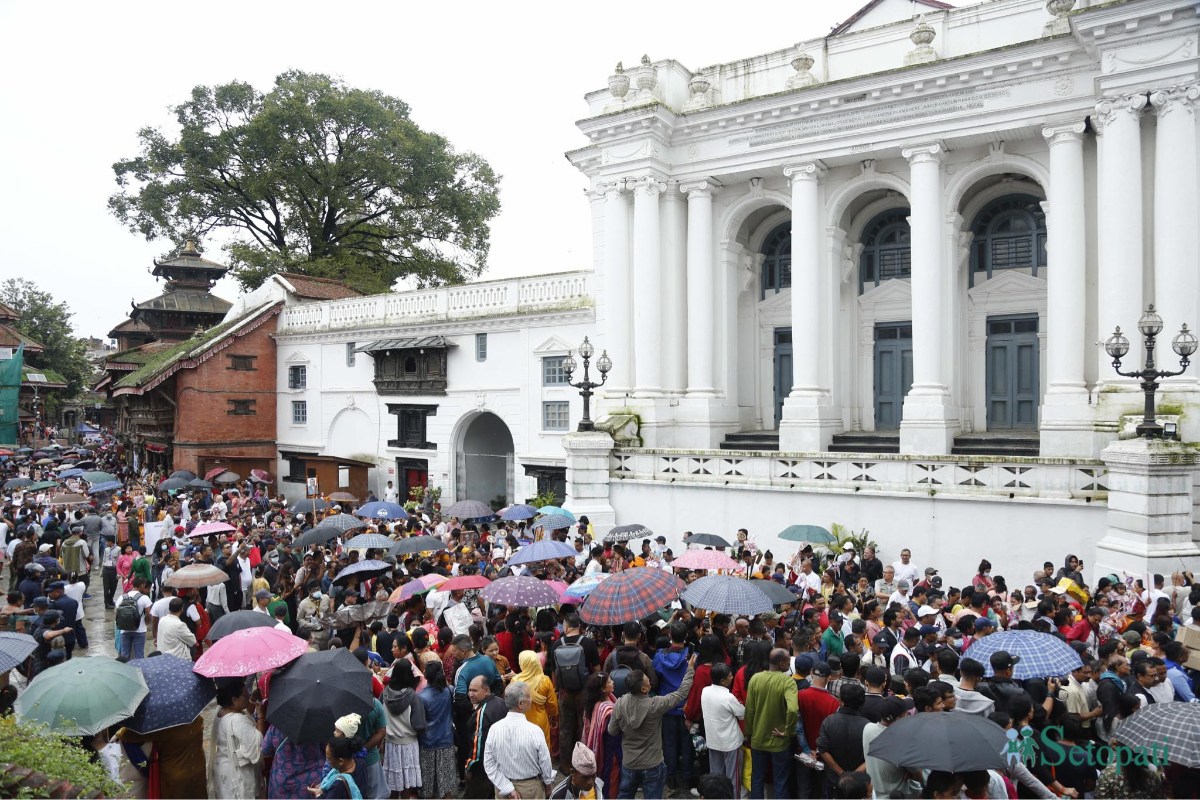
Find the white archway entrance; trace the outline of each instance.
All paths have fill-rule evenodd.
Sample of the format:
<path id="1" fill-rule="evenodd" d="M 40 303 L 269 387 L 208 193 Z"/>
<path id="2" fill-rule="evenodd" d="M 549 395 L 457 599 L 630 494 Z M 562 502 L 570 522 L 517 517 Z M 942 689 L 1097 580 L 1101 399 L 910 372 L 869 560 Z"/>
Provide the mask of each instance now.
<path id="1" fill-rule="evenodd" d="M 490 504 L 497 501 L 506 506 L 513 499 L 514 485 L 514 442 L 508 427 L 501 418 L 490 412 L 481 412 L 463 420 L 459 427 L 460 433 L 456 442 L 455 500 L 471 499 Z"/>

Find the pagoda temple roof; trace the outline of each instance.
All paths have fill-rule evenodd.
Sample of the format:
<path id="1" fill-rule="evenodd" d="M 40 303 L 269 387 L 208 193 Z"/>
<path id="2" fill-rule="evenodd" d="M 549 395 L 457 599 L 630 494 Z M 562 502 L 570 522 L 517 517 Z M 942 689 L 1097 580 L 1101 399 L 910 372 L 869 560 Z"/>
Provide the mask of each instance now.
<path id="1" fill-rule="evenodd" d="M 225 315 L 233 304 L 204 290 L 185 288 L 174 288 L 152 299 L 134 305 L 135 311 L 163 311 Z"/>
<path id="2" fill-rule="evenodd" d="M 174 257 L 160 262 L 155 260 L 152 274 L 158 277 L 170 277 L 173 270 L 180 269 L 206 271 L 212 273 L 212 280 L 218 279 L 230 270 L 228 266 L 203 258 L 193 241 L 188 241 Z"/>

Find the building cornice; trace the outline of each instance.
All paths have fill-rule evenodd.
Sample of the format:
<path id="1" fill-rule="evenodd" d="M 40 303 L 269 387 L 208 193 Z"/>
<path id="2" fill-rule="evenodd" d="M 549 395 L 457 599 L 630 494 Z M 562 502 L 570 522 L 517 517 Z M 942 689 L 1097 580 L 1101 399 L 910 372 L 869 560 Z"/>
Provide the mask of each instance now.
<path id="1" fill-rule="evenodd" d="M 377 338 L 395 338 L 401 330 L 405 336 L 418 336 L 435 335 L 456 336 L 487 332 L 514 331 L 530 328 L 542 328 L 565 324 L 586 324 L 595 321 L 595 310 L 592 305 L 579 308 L 551 313 L 472 318 L 422 323 L 399 323 L 392 325 L 375 325 L 356 328 L 341 328 L 334 330 L 311 330 L 299 329 L 276 333 L 272 336 L 279 344 L 330 343 L 341 343 Z"/>

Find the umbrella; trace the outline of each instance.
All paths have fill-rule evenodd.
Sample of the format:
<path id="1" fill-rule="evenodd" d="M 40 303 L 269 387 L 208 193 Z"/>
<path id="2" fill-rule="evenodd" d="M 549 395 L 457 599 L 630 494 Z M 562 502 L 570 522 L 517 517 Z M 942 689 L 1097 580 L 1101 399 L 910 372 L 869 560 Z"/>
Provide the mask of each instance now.
<path id="1" fill-rule="evenodd" d="M 129 665 L 104 656 L 94 656 L 87 658 L 75 658 L 45 670 L 39 674 L 18 697 L 14 706 L 17 717 L 24 721 L 45 724 L 56 733 L 69 736 L 92 735 L 132 716 L 141 702 L 148 695 L 148 685 L 141 672 Z"/>
<path id="2" fill-rule="evenodd" d="M 149 693 L 125 726 L 133 730 L 145 734 L 193 722 L 215 696 L 216 687 L 213 681 L 196 674 L 193 670 L 193 662 L 168 654 L 161 654 L 154 657 L 131 660 L 128 665 L 141 671 L 149 688 Z"/>
<path id="3" fill-rule="evenodd" d="M 524 504 L 516 504 L 506 509 L 499 515 L 501 520 L 510 521 L 517 521 L 530 519 L 538 515 L 538 509 L 532 505 Z"/>
<path id="4" fill-rule="evenodd" d="M 314 544 L 323 544 L 339 536 L 344 532 L 337 528 L 323 523 L 319 526 L 309 530 L 298 537 L 294 542 L 294 546 L 298 548 L 306 548 Z"/>
<path id="5" fill-rule="evenodd" d="M 562 558 L 575 558 L 577 554 L 574 547 L 565 543 L 551 540 L 542 540 L 521 548 L 510 557 L 507 562 L 510 566 L 533 563 Z"/>
<path id="6" fill-rule="evenodd" d="M 585 598 L 606 579 L 609 577 L 610 573 L 603 573 L 601 572 L 579 578 L 568 587 L 564 594 L 568 597 L 578 600 Z"/>
<path id="7" fill-rule="evenodd" d="M 1187 768 L 1200 768 L 1200 704 L 1184 702 L 1169 702 L 1150 705 L 1138 711 L 1121 723 L 1116 737 L 1121 744 L 1131 748 L 1151 748 L 1160 746 L 1167 760 Z"/>
<path id="8" fill-rule="evenodd" d="M 173 471 L 169 476 L 169 478 L 181 478 L 185 480 L 191 480 L 197 478 L 197 475 L 192 471 L 184 469 Z"/>
<path id="9" fill-rule="evenodd" d="M 654 536 L 653 531 L 643 525 L 636 523 L 614 527 L 602 537 L 602 541 L 609 542 L 623 542 L 641 538 L 648 538 Z"/>
<path id="10" fill-rule="evenodd" d="M 217 476 L 226 471 L 226 467 L 215 467 L 215 468 L 208 469 L 204 475 L 204 479 L 211 481 Z M 194 474 L 192 477 L 196 477 Z"/>
<path id="11" fill-rule="evenodd" d="M 571 518 L 573 524 L 577 522 L 577 521 L 573 513 L 558 506 L 550 505 L 543 506 L 538 509 L 540 514 L 560 514 Z"/>
<path id="12" fill-rule="evenodd" d="M 373 708 L 371 672 L 345 648 L 304 654 L 290 667 L 273 677 L 267 714 L 268 721 L 294 744 L 312 744 L 324 742 L 331 738 L 335 721 L 342 716 L 355 713 L 365 718 Z"/>
<path id="13" fill-rule="evenodd" d="M 733 546 L 723 538 L 717 535 L 705 533 L 696 533 L 685 539 L 684 543 L 689 546 L 694 545 L 709 546 L 717 548 L 729 548 Z"/>
<path id="14" fill-rule="evenodd" d="M 686 551 L 671 562 L 671 567 L 676 568 L 702 570 L 732 570 L 740 568 L 740 564 L 720 550 L 697 550 Z"/>
<path id="15" fill-rule="evenodd" d="M 354 512 L 355 516 L 366 518 L 388 520 L 395 520 L 406 519 L 408 515 L 404 508 L 398 504 L 385 501 L 376 501 L 362 506 Z"/>
<path id="16" fill-rule="evenodd" d="M 22 663 L 33 653 L 37 646 L 36 640 L 29 634 L 4 631 L 0 633 L 0 673 L 9 671 Z"/>
<path id="17" fill-rule="evenodd" d="M 367 527 L 367 523 L 360 520 L 353 516 L 346 514 L 336 514 L 327 517 L 322 521 L 320 527 L 327 528 L 334 528 L 341 532 L 361 529 Z"/>
<path id="18" fill-rule="evenodd" d="M 75 505 L 84 504 L 90 502 L 85 496 L 77 494 L 65 493 L 63 494 L 51 495 L 47 502 L 51 505 Z"/>
<path id="19" fill-rule="evenodd" d="M 7 480 L 4 484 L 4 489 L 7 490 L 18 489 L 27 487 L 33 484 L 34 482 L 31 478 L 25 477 L 18 477 Z"/>
<path id="20" fill-rule="evenodd" d="M 57 476 L 59 480 L 64 480 L 69 478 L 82 476 L 84 474 L 84 470 L 73 467 L 59 472 Z"/>
<path id="21" fill-rule="evenodd" d="M 445 550 L 446 546 L 440 538 L 433 536 L 419 536 L 401 539 L 392 543 L 387 554 L 393 556 L 412 554 L 423 552 L 433 552 Z"/>
<path id="22" fill-rule="evenodd" d="M 703 576 L 692 583 L 681 593 L 681 597 L 695 607 L 720 613 L 754 615 L 773 611 L 773 605 L 770 599 L 760 590 L 744 579 L 728 575 Z"/>
<path id="23" fill-rule="evenodd" d="M 44 457 L 34 462 L 36 465 L 43 466 L 49 465 L 55 463 L 55 459 L 47 457 Z"/>
<path id="24" fill-rule="evenodd" d="M 1067 676 L 1081 665 L 1081 656 L 1062 640 L 1050 635 L 1031 630 L 1001 631 L 974 641 L 964 654 L 963 658 L 972 658 L 985 665 L 985 673 L 989 678 L 993 673 L 990 661 L 990 656 L 1000 650 L 1020 659 L 1014 667 L 1013 679 L 1019 681 L 1035 678 Z"/>
<path id="25" fill-rule="evenodd" d="M 84 469 L 95 468 L 95 462 L 91 460 L 85 460 L 83 461 L 78 461 L 74 466 L 77 468 Z"/>
<path id="26" fill-rule="evenodd" d="M 210 564 L 197 563 L 184 566 L 177 570 L 165 581 L 165 585 L 180 588 L 199 588 L 223 583 L 228 579 L 228 575 L 222 570 Z"/>
<path id="27" fill-rule="evenodd" d="M 227 532 L 232 532 L 237 530 L 237 528 L 224 522 L 216 521 L 202 523 L 196 526 L 188 535 L 194 537 L 205 536 Z"/>
<path id="28" fill-rule="evenodd" d="M 370 533 L 364 533 L 357 535 L 345 542 L 345 547 L 352 549 L 388 549 L 393 545 L 394 541 L 386 536 L 380 534 Z"/>
<path id="29" fill-rule="evenodd" d="M 445 583 L 448 579 L 442 575 L 430 574 L 409 582 L 395 589 L 389 597 L 388 602 L 392 604 L 403 602 L 415 596 L 428 591 Z"/>
<path id="30" fill-rule="evenodd" d="M 494 516 L 494 511 L 489 505 L 475 500 L 459 500 L 442 511 L 443 518 L 456 517 L 461 520 L 474 519 Z"/>
<path id="31" fill-rule="evenodd" d="M 635 567 L 615 574 L 592 591 L 580 610 L 583 621 L 596 625 L 617 625 L 639 620 L 669 605 L 678 598 L 683 581 L 661 569 L 645 567 Z"/>
<path id="32" fill-rule="evenodd" d="M 553 589 L 557 596 L 557 602 L 560 604 L 577 604 L 581 602 L 579 598 L 567 596 L 566 593 L 569 588 L 567 584 L 561 581 L 553 580 L 548 580 L 544 583 Z"/>
<path id="33" fill-rule="evenodd" d="M 337 609 L 333 614 L 326 614 L 317 621 L 323 629 L 338 629 L 360 623 L 366 623 L 383 618 L 390 614 L 394 606 L 392 602 L 386 600 L 361 603 L 346 604 Z"/>
<path id="34" fill-rule="evenodd" d="M 118 491 L 124 488 L 124 484 L 119 481 L 106 481 L 93 484 L 88 490 L 89 495 L 101 494 L 109 492 Z"/>
<path id="35" fill-rule="evenodd" d="M 990 720 L 964 713 L 921 713 L 896 720 L 871 743 L 868 750 L 869 755 L 905 768 L 962 772 L 993 769 L 1005 770 L 1008 740 L 1003 729 Z"/>
<path id="36" fill-rule="evenodd" d="M 481 591 L 480 596 L 488 602 L 512 607 L 531 608 L 559 604 L 558 596 L 554 589 L 539 579 L 526 576 L 514 576 L 498 579 Z"/>
<path id="37" fill-rule="evenodd" d="M 226 484 L 232 484 L 241 480 L 241 476 L 234 472 L 226 470 L 222 472 L 210 480 L 215 483 Z"/>
<path id="38" fill-rule="evenodd" d="M 258 483 L 269 484 L 274 482 L 274 477 L 267 471 L 259 469 L 252 469 L 250 472 L 250 479 L 254 482 Z"/>
<path id="39" fill-rule="evenodd" d="M 193 671 L 200 675 L 211 678 L 224 677 L 240 677 L 270 670 L 291 662 L 307 651 L 308 645 L 306 641 L 274 627 L 272 621 L 272 627 L 237 631 L 223 637 L 209 648 L 194 664 Z"/>
<path id="40" fill-rule="evenodd" d="M 363 560 L 348 566 L 341 570 L 333 580 L 334 583 L 339 583 L 351 577 L 356 576 L 364 580 L 381 575 L 392 570 L 394 565 L 380 560 Z"/>
<path id="41" fill-rule="evenodd" d="M 47 489 L 53 489 L 58 488 L 57 482 L 48 480 L 44 480 L 29 484 L 26 488 L 30 490 L 37 491 Z"/>
<path id="42" fill-rule="evenodd" d="M 196 478 L 188 481 L 185 488 L 201 490 L 210 490 L 214 488 L 211 482 L 200 478 Z"/>
<path id="43" fill-rule="evenodd" d="M 835 537 L 825 528 L 817 525 L 791 525 L 779 534 L 780 540 L 811 543 L 816 544 L 828 544 L 836 541 Z"/>
<path id="44" fill-rule="evenodd" d="M 82 473 L 81 478 L 89 483 L 101 483 L 115 481 L 117 480 L 116 476 L 110 473 L 103 471 L 90 471 Z"/>
<path id="45" fill-rule="evenodd" d="M 178 478 L 169 478 L 159 483 L 158 488 L 161 491 L 178 491 L 187 488 L 190 479 Z"/>
<path id="46" fill-rule="evenodd" d="M 303 515 L 311 512 L 322 513 L 328 509 L 329 505 L 326 501 L 320 498 L 301 500 L 294 504 L 288 509 L 291 514 L 298 515 Z"/>
<path id="47" fill-rule="evenodd" d="M 343 502 L 356 503 L 359 499 L 348 492 L 337 491 L 339 492 L 334 492 L 329 495 L 329 499 L 339 503 Z"/>
<path id="48" fill-rule="evenodd" d="M 799 602 L 799 596 L 794 594 L 779 583 L 773 580 L 767 579 L 754 579 L 749 582 L 764 593 L 771 601 L 775 606 L 791 603 L 795 603 Z"/>
<path id="49" fill-rule="evenodd" d="M 560 513 L 552 513 L 539 516 L 533 524 L 531 528 L 551 531 L 569 528 L 576 524 L 575 520 L 571 515 Z"/>
<path id="50" fill-rule="evenodd" d="M 206 638 L 211 641 L 215 641 L 239 631 L 250 629 L 274 627 L 275 620 L 269 615 L 249 610 L 240 610 L 223 615 L 212 625 Z"/>
<path id="51" fill-rule="evenodd" d="M 439 586 L 439 591 L 449 591 L 475 589 L 482 589 L 489 585 L 491 581 L 485 577 L 478 575 L 452 577 Z"/>

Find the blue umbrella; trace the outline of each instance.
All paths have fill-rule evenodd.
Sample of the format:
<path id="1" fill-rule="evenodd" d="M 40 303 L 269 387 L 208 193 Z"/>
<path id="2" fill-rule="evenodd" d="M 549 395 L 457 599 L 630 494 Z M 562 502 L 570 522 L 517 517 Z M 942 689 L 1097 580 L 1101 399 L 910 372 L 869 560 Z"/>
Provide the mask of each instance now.
<path id="1" fill-rule="evenodd" d="M 574 518 L 569 514 L 557 513 L 545 514 L 538 518 L 531 526 L 535 529 L 541 529 L 550 531 L 564 529 L 572 527 L 576 522 Z"/>
<path id="2" fill-rule="evenodd" d="M 585 598 L 606 579 L 609 577 L 609 573 L 594 573 L 590 575 L 578 579 L 568 587 L 564 594 L 571 597 L 580 598 Z"/>
<path id="3" fill-rule="evenodd" d="M 123 483 L 119 481 L 108 481 L 94 484 L 89 488 L 88 493 L 92 495 L 115 491 L 117 491 L 123 488 Z"/>
<path id="4" fill-rule="evenodd" d="M 538 509 L 540 514 L 556 514 L 565 516 L 571 519 L 572 523 L 576 523 L 577 521 L 573 513 L 557 506 L 547 505 Z"/>
<path id="5" fill-rule="evenodd" d="M 1021 681 L 1033 678 L 1065 677 L 1081 665 L 1081 656 L 1064 641 L 1052 635 L 1032 630 L 1014 630 L 995 633 L 976 640 L 967 650 L 962 657 L 975 659 L 983 664 L 988 678 L 994 674 L 989 659 L 994 653 L 1002 651 L 1017 659 L 1013 672 L 1014 680 Z"/>
<path id="6" fill-rule="evenodd" d="M 536 507 L 526 504 L 516 504 L 503 511 L 500 515 L 500 519 L 507 521 L 517 521 L 531 519 L 538 515 L 539 511 Z"/>
<path id="7" fill-rule="evenodd" d="M 405 519 L 409 516 L 401 505 L 385 501 L 376 501 L 362 506 L 354 512 L 355 516 L 374 519 L 393 520 Z"/>
<path id="8" fill-rule="evenodd" d="M 216 687 L 212 679 L 202 677 L 193 671 L 194 663 L 171 655 L 161 654 L 150 658 L 134 659 L 128 664 L 141 671 L 149 688 L 149 693 L 126 726 L 135 731 L 145 734 L 193 722 L 216 695 Z"/>
<path id="9" fill-rule="evenodd" d="M 574 547 L 565 543 L 551 540 L 542 540 L 521 548 L 510 557 L 507 562 L 511 566 L 532 563 L 561 558 L 574 558 L 577 554 Z"/>
<path id="10" fill-rule="evenodd" d="M 58 479 L 66 479 L 79 476 L 84 474 L 84 470 L 77 468 L 69 468 L 71 469 L 64 470 L 58 473 Z"/>

